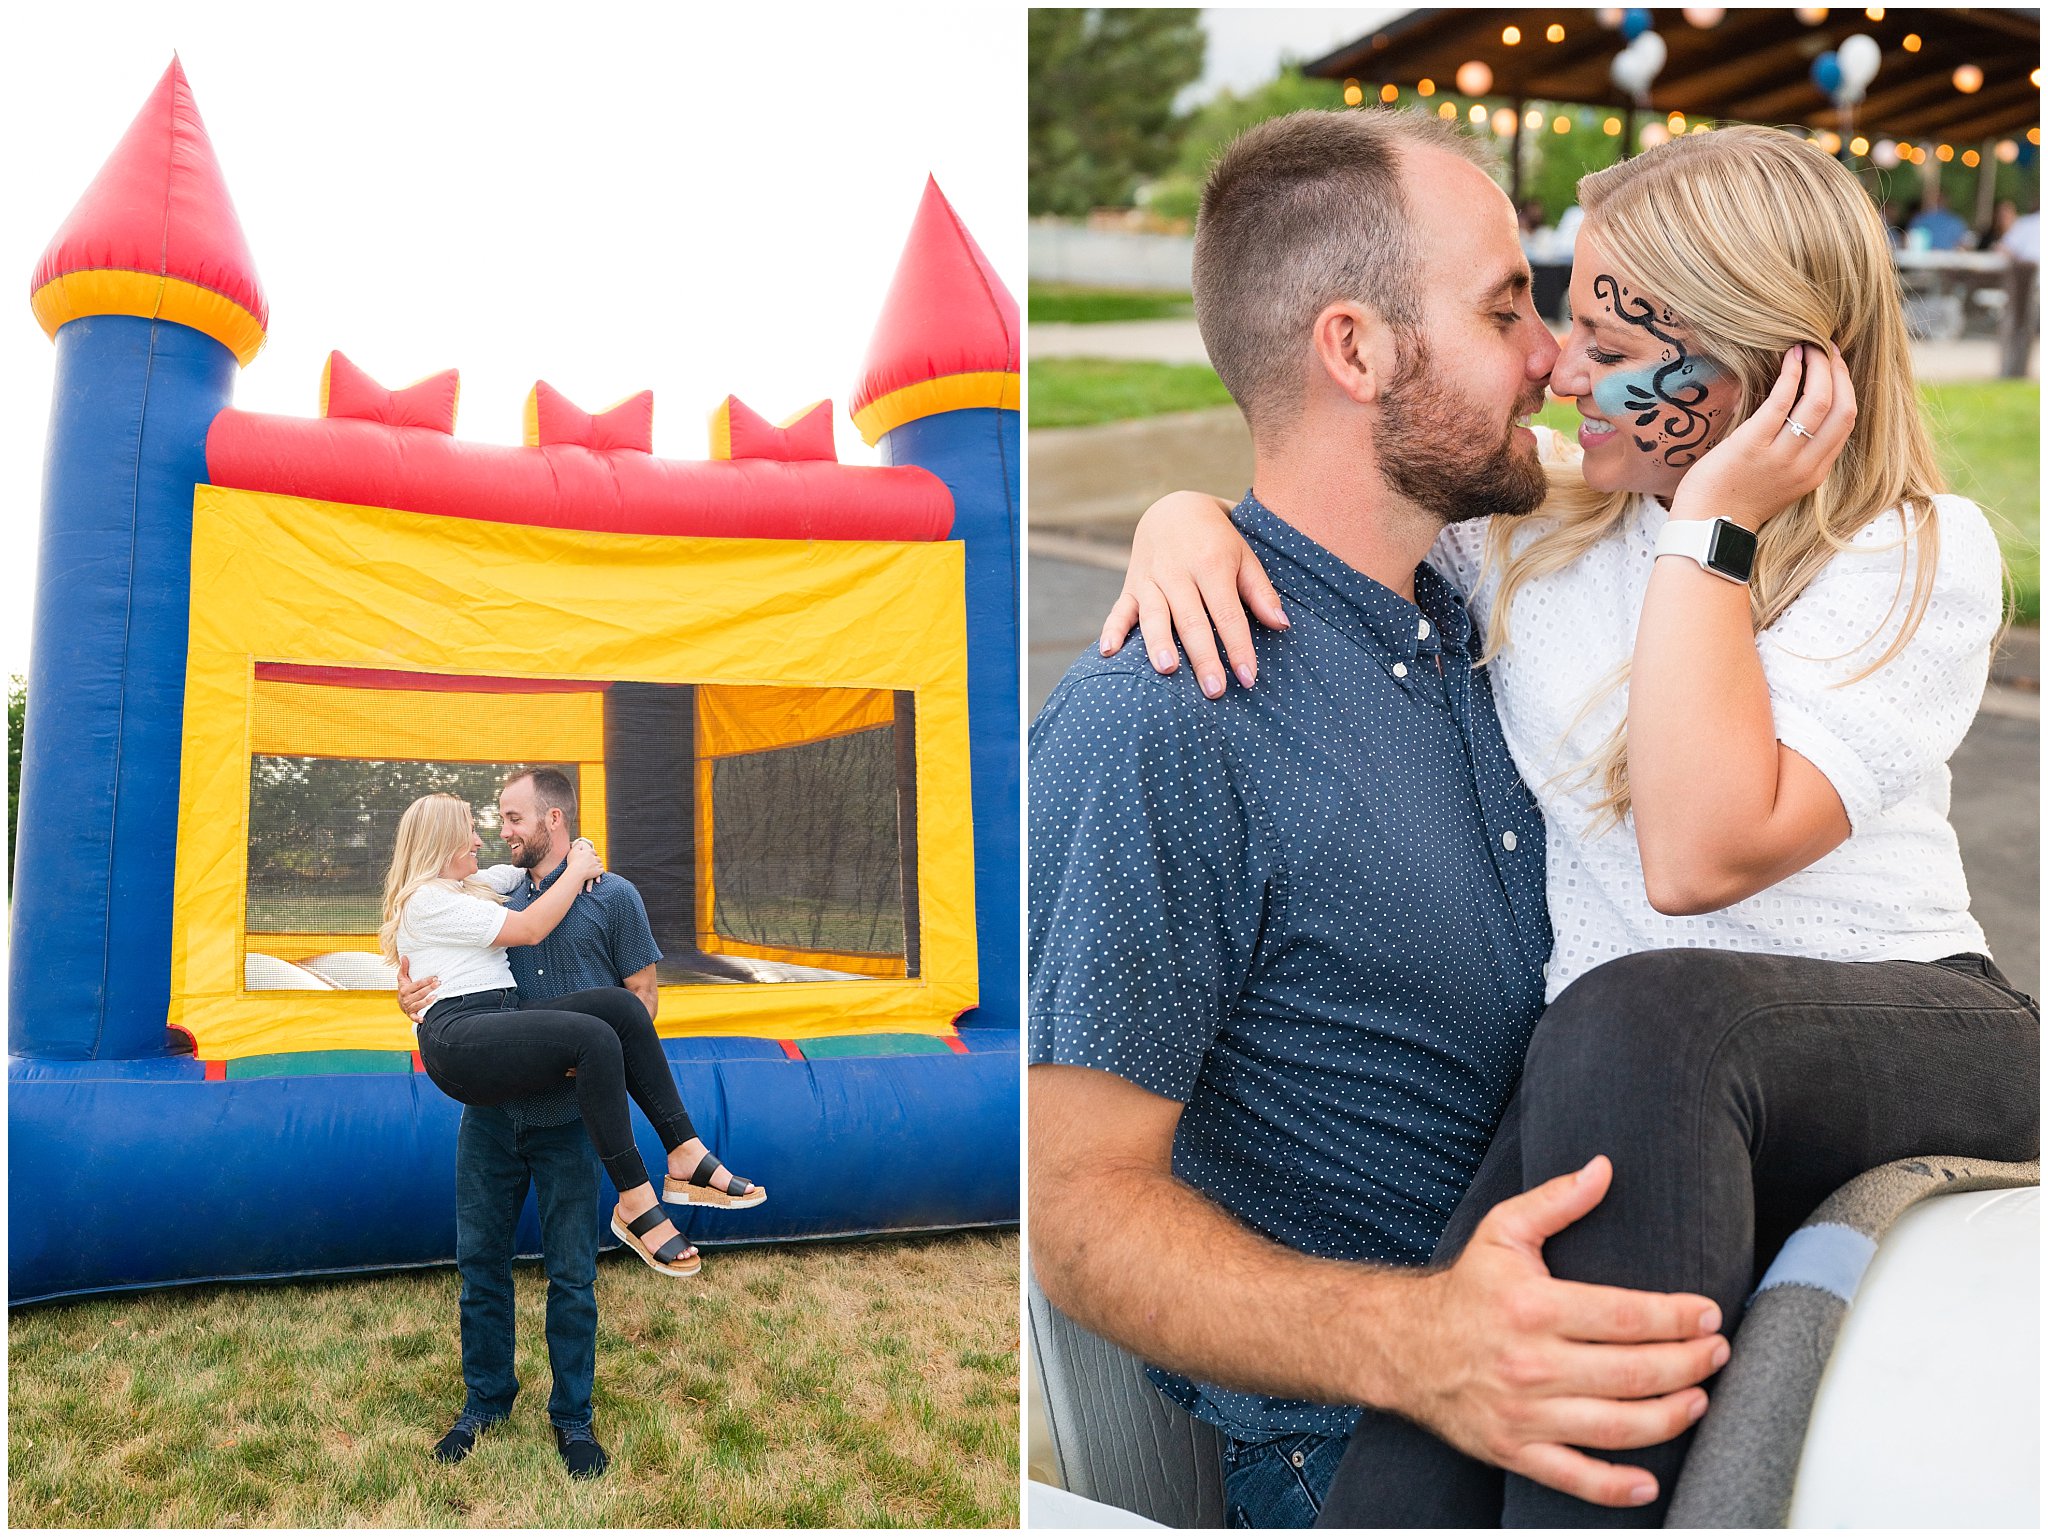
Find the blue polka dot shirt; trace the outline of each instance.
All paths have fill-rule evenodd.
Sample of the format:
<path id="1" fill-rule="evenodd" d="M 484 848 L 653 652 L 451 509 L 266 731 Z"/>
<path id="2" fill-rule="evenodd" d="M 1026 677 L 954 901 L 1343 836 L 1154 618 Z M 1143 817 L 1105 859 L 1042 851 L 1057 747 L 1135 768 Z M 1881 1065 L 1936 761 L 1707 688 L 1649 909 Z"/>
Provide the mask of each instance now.
<path id="1" fill-rule="evenodd" d="M 1030 1060 L 1106 1070 L 1181 1104 L 1173 1170 L 1255 1230 L 1302 1253 L 1395 1265 L 1423 1264 L 1476 1170 L 1515 1082 L 1543 997 L 1542 969 L 1550 950 L 1541 816 L 1506 751 L 1463 601 L 1429 566 L 1418 567 L 1414 604 L 1348 566 L 1248 496 L 1232 514 L 1282 595 L 1292 629 L 1256 632 L 1258 686 L 1204 699 L 1188 668 L 1162 678 L 1135 644 L 1113 659 L 1087 654 L 1063 678 L 1030 733 Z M 1238 1440 L 1348 1431 L 1357 1411 L 1229 1391 L 1154 1372 L 1166 1392 Z"/>

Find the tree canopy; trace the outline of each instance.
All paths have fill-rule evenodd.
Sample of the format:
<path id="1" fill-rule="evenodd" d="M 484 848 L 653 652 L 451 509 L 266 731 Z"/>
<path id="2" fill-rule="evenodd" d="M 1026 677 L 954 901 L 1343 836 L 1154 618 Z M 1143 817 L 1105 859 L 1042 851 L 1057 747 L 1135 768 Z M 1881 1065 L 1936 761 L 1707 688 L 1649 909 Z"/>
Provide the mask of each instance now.
<path id="1" fill-rule="evenodd" d="M 1029 13 L 1029 212 L 1081 217 L 1095 207 L 1128 205 L 1139 185 L 1173 165 L 1187 120 L 1174 109 L 1175 97 L 1201 74 L 1206 42 L 1196 9 L 1033 9 Z"/>

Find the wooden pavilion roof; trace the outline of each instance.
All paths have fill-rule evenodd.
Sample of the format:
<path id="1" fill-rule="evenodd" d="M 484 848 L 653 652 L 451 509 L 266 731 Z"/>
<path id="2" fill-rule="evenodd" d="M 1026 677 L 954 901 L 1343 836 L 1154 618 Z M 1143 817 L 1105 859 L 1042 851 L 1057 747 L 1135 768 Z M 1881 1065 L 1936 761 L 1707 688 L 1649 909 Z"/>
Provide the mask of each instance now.
<path id="1" fill-rule="evenodd" d="M 1964 143 L 2023 133 L 2040 122 L 2040 89 L 2029 74 L 2040 66 L 2040 13 L 2031 9 L 1884 9 L 1876 21 L 1862 8 L 1831 8 L 1822 22 L 1807 26 L 1792 9 L 1729 9 L 1712 29 L 1696 28 L 1677 8 L 1652 11 L 1669 56 L 1648 94 L 1647 110 L 1704 118 L 1842 131 L 1844 115 L 1809 78 L 1814 58 L 1859 31 L 1876 40 L 1883 60 L 1864 102 L 1854 108 L 1854 131 L 1875 137 Z M 1599 26 L 1594 9 L 1416 9 L 1304 66 L 1307 75 L 1412 89 L 1424 77 L 1451 95 L 1458 66 L 1472 59 L 1487 63 L 1494 76 L 1490 97 L 1630 108 L 1638 105 L 1610 80 L 1610 65 L 1625 42 L 1619 32 Z M 1965 62 L 1983 70 L 1983 86 L 1972 94 L 1959 91 L 1950 77 Z M 1522 41 L 1509 46 L 1502 32 L 1517 26 Z M 1564 28 L 1560 42 L 1545 40 L 1553 23 Z M 1909 33 L 1921 39 L 1917 52 L 1904 47 Z"/>

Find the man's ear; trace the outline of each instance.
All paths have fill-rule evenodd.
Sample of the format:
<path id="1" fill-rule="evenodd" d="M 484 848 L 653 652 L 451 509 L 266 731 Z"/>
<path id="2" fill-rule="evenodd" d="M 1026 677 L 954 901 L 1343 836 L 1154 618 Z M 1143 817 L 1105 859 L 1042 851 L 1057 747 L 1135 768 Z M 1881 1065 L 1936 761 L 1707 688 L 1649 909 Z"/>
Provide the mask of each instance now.
<path id="1" fill-rule="evenodd" d="M 1361 405 L 1374 404 L 1389 381 L 1397 354 L 1389 328 L 1377 312 L 1365 305 L 1341 299 L 1326 306 L 1313 322 L 1312 338 L 1317 360 L 1327 377 L 1354 402 Z"/>

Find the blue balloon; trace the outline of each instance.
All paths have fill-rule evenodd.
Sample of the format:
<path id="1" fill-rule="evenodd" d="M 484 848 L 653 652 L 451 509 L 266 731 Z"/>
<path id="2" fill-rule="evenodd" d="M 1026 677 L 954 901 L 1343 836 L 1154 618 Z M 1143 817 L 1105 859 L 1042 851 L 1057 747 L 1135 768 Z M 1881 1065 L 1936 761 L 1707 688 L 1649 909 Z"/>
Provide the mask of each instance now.
<path id="1" fill-rule="evenodd" d="M 1653 23 L 1650 11 L 1643 8 L 1629 8 L 1624 11 L 1620 27 L 1620 31 L 1625 40 L 1632 41 L 1644 32 L 1652 28 Z"/>
<path id="2" fill-rule="evenodd" d="M 1817 56 L 1812 66 L 1811 76 L 1815 84 L 1832 99 L 1841 88 L 1843 77 L 1838 55 L 1831 50 Z"/>

